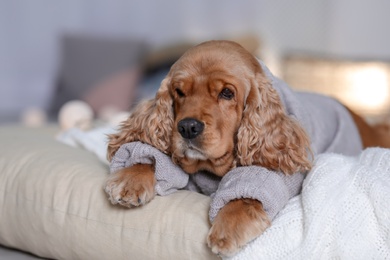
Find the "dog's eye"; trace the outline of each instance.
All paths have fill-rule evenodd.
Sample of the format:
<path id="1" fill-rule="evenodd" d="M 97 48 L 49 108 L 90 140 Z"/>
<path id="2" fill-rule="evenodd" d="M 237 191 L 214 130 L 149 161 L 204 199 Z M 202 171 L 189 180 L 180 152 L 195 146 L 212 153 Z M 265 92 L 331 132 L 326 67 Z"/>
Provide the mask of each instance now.
<path id="1" fill-rule="evenodd" d="M 222 98 L 227 100 L 231 100 L 234 96 L 234 92 L 231 90 L 227 88 L 225 88 L 220 92 L 219 97 L 220 98 Z"/>
<path id="2" fill-rule="evenodd" d="M 185 95 L 180 89 L 176 88 L 175 90 L 177 95 L 179 96 L 177 97 L 185 97 Z"/>

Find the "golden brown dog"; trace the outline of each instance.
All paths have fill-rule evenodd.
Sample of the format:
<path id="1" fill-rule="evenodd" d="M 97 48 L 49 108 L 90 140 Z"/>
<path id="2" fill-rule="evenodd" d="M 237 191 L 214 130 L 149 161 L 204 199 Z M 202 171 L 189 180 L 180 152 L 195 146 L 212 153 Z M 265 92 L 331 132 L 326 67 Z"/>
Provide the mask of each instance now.
<path id="1" fill-rule="evenodd" d="M 190 175 L 200 170 L 206 170 L 218 176 L 224 176 L 228 171 L 237 166 L 258 165 L 287 174 L 307 171 L 311 168 L 310 153 L 310 140 L 303 128 L 286 114 L 276 91 L 270 86 L 256 58 L 236 43 L 225 41 L 211 41 L 199 45 L 186 52 L 172 67 L 168 75 L 163 81 L 155 99 L 142 103 L 137 107 L 128 120 L 124 122 L 118 134 L 109 136 L 108 156 L 110 160 L 122 144 L 134 141 L 141 141 L 147 143 L 172 156 L 172 160 Z M 235 253 L 239 248 L 262 233 L 271 224 L 260 201 L 249 199 L 239 199 L 230 202 L 219 212 L 212 225 L 207 241 L 213 252 L 228 255 Z M 142 205 L 153 199 L 155 181 L 153 165 L 136 165 L 115 173 L 109 179 L 107 185 L 115 185 L 119 187 L 113 191 L 115 196 L 120 196 L 120 204 L 129 207 Z M 384 134 L 378 137 L 375 129 L 366 124 L 361 118 L 353 114 L 363 138 L 363 144 L 374 146 L 385 144 L 390 147 L 390 139 Z"/>

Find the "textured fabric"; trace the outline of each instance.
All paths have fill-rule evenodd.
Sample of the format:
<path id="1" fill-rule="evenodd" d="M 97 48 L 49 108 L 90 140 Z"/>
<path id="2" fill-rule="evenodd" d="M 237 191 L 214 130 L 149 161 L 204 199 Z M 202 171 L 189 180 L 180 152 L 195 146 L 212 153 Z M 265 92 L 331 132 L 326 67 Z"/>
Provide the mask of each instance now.
<path id="1" fill-rule="evenodd" d="M 209 215 L 211 221 L 213 221 L 220 209 L 230 201 L 239 198 L 248 198 L 255 199 L 262 202 L 264 209 L 270 219 L 273 219 L 276 215 L 286 204 L 288 200 L 300 192 L 302 183 L 304 178 L 304 174 L 298 173 L 288 176 L 280 172 L 274 172 L 262 167 L 254 166 L 250 166 L 246 167 L 239 167 L 232 170 L 223 178 L 216 193 L 212 194 L 212 200 Z"/>
<path id="2" fill-rule="evenodd" d="M 232 170 L 222 178 L 218 177 L 206 172 L 201 172 L 191 175 L 191 178 L 179 167 L 174 164 L 170 157 L 150 145 L 139 142 L 130 142 L 122 145 L 113 158 L 110 167 L 110 172 L 114 173 L 122 169 L 139 163 L 144 164 L 153 164 L 155 168 L 155 174 L 157 182 L 155 188 L 158 195 L 165 196 L 185 187 L 190 190 L 200 192 L 207 195 L 211 195 L 212 199 L 209 215 L 211 223 L 220 209 L 227 203 L 232 200 L 239 198 L 249 198 L 256 199 L 262 202 L 265 210 L 271 219 L 283 208 L 288 200 L 299 193 L 304 174 L 299 173 L 287 176 L 280 172 L 274 172 L 262 167 L 255 166 L 239 167 Z"/>
<path id="3" fill-rule="evenodd" d="M 333 99 L 315 94 L 294 92 L 286 83 L 273 76 L 266 66 L 260 61 L 262 67 L 273 88 L 277 91 L 287 114 L 297 120 L 305 129 L 311 138 L 311 147 L 315 155 L 327 152 L 333 152 L 348 155 L 357 155 L 362 149 L 362 143 L 356 127 L 346 108 Z M 232 200 L 240 198 L 252 198 L 261 201 L 266 212 L 271 220 L 275 217 L 278 212 L 285 206 L 290 199 L 299 194 L 304 178 L 303 174 L 297 173 L 290 176 L 284 176 L 279 172 L 274 172 L 262 167 L 251 166 L 249 167 L 239 167 L 232 170 L 221 179 L 213 177 L 206 173 L 197 173 L 191 176 L 190 181 L 187 185 L 188 189 L 197 191 L 212 196 L 212 201 L 209 214 L 210 221 L 212 222 L 222 207 Z M 167 183 L 171 183 L 170 188 L 176 187 L 177 179 L 182 176 L 156 170 L 156 176 L 160 176 Z M 146 163 L 152 163 L 148 157 L 152 158 L 156 155 L 143 153 L 140 157 L 145 156 Z M 170 166 L 162 165 L 156 166 L 159 170 Z M 131 151 L 132 156 L 139 156 L 136 151 Z M 170 160 L 166 159 L 164 163 L 173 164 Z M 156 192 L 161 196 L 165 193 Z M 121 159 L 126 161 L 126 157 Z"/>
<path id="4" fill-rule="evenodd" d="M 335 154 L 327 154 L 319 155 L 313 168 L 304 181 L 301 194 L 290 201 L 274 220 L 272 226 L 265 231 L 263 235 L 254 240 L 245 247 L 235 256 L 227 259 L 235 260 L 244 259 L 264 260 L 327 259 L 390 259 L 390 220 L 389 216 L 390 208 L 390 149 L 371 148 L 363 151 L 360 156 L 352 157 Z"/>
<path id="5" fill-rule="evenodd" d="M 112 206 L 102 188 L 107 177 L 108 167 L 99 161 L 95 155 L 83 149 L 69 147 L 55 140 L 54 135 L 57 129 L 36 130 L 14 127 L 0 127 L 0 143 L 4 149 L 0 149 L 0 244 L 9 247 L 29 252 L 47 259 L 105 259 L 218 259 L 207 246 L 206 239 L 209 230 L 208 213 L 210 198 L 202 194 L 186 191 L 179 191 L 166 197 L 158 196 L 140 209 L 130 209 Z"/>
<path id="6" fill-rule="evenodd" d="M 118 131 L 113 127 L 108 126 L 104 127 L 98 127 L 88 131 L 84 131 L 78 128 L 71 128 L 65 131 L 60 132 L 56 137 L 57 140 L 73 147 L 82 148 L 89 151 L 97 156 L 104 164 L 108 165 L 111 163 L 107 159 L 107 141 L 106 139 L 108 134 L 116 133 L 114 132 Z"/>
<path id="7" fill-rule="evenodd" d="M 162 196 L 165 196 L 185 187 L 188 183 L 189 177 L 181 168 L 172 163 L 172 159 L 152 146 L 138 142 L 133 142 L 131 143 L 127 143 L 121 146 L 112 159 L 110 166 L 110 172 L 114 173 L 121 169 L 129 167 L 135 164 L 153 164 L 155 167 L 155 175 L 157 182 L 155 189 L 157 193 Z"/>

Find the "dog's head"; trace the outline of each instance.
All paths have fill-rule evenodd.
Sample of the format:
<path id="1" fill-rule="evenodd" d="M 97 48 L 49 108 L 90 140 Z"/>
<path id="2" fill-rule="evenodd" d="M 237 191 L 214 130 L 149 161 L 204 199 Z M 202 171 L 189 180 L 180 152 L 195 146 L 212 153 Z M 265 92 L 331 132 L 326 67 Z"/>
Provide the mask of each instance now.
<path id="1" fill-rule="evenodd" d="M 229 170 L 237 165 L 259 165 L 274 170 L 279 170 L 287 174 L 306 171 L 310 168 L 309 155 L 309 139 L 302 127 L 285 113 L 279 97 L 266 78 L 256 58 L 237 43 L 226 41 L 211 41 L 199 45 L 186 52 L 172 67 L 169 73 L 162 83 L 155 99 L 140 105 L 124 125 L 120 134 L 110 140 L 109 151 L 116 151 L 119 145 L 125 142 L 138 140 L 146 142 L 171 155 L 174 161 L 190 174 L 205 169 L 219 176 L 225 175 Z"/>

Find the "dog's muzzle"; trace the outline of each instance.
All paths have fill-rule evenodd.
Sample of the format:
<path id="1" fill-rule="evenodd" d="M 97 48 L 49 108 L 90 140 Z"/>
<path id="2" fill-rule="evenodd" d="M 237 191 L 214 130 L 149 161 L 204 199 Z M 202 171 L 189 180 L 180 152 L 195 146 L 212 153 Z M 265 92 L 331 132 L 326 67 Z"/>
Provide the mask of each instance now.
<path id="1" fill-rule="evenodd" d="M 204 123 L 200 121 L 193 118 L 186 118 L 180 121 L 179 120 L 177 127 L 179 132 L 183 138 L 188 139 L 193 139 L 200 135 L 203 132 L 204 128 Z"/>

